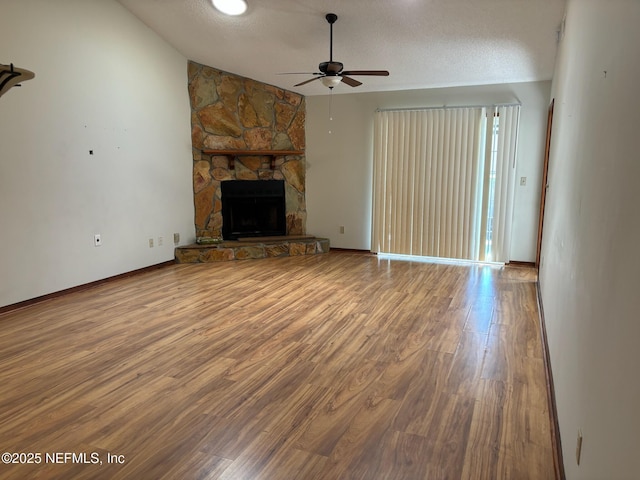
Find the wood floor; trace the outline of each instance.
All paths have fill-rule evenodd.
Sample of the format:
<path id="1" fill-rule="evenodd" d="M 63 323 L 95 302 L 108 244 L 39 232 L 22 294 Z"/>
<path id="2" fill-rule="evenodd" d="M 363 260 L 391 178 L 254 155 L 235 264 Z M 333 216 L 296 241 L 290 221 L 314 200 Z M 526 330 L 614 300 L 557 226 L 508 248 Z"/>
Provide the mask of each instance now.
<path id="1" fill-rule="evenodd" d="M 116 281 L 0 315 L 0 452 L 41 453 L 40 464 L 0 464 L 0 478 L 131 479 L 368 479 L 544 479 L 554 479 L 549 415 L 536 300 L 535 273 L 532 269 L 432 264 L 382 260 L 373 255 L 336 252 L 322 255 L 207 264 L 176 265 Z M 15 455 L 11 460 L 29 460 Z"/>

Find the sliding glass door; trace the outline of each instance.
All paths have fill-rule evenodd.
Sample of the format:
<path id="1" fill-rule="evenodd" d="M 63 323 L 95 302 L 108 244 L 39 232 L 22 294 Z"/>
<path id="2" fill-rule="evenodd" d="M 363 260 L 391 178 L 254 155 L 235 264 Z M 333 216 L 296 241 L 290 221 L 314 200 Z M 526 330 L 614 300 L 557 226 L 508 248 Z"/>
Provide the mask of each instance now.
<path id="1" fill-rule="evenodd" d="M 465 259 L 484 261 L 508 261 L 513 203 L 519 106 L 380 111 L 375 113 L 372 250 L 378 252 Z"/>

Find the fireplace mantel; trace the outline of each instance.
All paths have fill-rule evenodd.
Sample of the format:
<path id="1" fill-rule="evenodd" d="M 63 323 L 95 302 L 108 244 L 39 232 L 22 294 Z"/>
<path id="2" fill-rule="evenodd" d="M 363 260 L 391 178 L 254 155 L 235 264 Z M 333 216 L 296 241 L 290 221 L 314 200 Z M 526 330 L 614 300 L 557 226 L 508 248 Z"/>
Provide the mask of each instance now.
<path id="1" fill-rule="evenodd" d="M 236 157 L 245 156 L 267 156 L 271 158 L 271 169 L 275 169 L 275 159 L 278 157 L 290 155 L 304 155 L 304 151 L 296 150 L 233 150 L 211 149 L 205 149 L 201 152 L 207 155 L 226 156 L 229 161 L 229 168 L 233 170 Z"/>

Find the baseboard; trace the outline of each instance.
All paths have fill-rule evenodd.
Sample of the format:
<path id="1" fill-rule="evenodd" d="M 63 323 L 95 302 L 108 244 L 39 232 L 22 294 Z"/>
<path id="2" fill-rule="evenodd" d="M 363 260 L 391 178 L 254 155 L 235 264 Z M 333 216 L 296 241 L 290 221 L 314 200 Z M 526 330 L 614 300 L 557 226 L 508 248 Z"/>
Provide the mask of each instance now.
<path id="1" fill-rule="evenodd" d="M 171 260 L 158 264 L 157 264 L 116 275 L 92 282 L 80 285 L 48 294 L 23 301 L 12 304 L 6 306 L 0 307 L 0 315 L 12 311 L 72 293 L 86 290 L 111 281 L 136 275 L 142 273 L 165 267 L 171 265 L 175 265 L 175 260 Z"/>
<path id="2" fill-rule="evenodd" d="M 513 267 L 518 267 L 535 268 L 536 264 L 534 262 L 514 261 L 509 261 L 506 265 L 506 266 Z"/>
<path id="3" fill-rule="evenodd" d="M 546 330 L 546 326 L 543 306 L 539 281 L 536 281 L 536 287 L 539 313 L 544 366 L 545 371 L 551 430 L 551 436 L 553 453 L 554 467 L 556 480 L 566 480 L 564 468 L 562 448 L 556 404 L 553 378 L 550 359 Z"/>
<path id="4" fill-rule="evenodd" d="M 373 255 L 377 255 L 376 253 L 369 250 L 355 249 L 351 249 L 335 247 L 331 246 L 329 251 L 334 251 L 343 253 L 362 254 Z"/>

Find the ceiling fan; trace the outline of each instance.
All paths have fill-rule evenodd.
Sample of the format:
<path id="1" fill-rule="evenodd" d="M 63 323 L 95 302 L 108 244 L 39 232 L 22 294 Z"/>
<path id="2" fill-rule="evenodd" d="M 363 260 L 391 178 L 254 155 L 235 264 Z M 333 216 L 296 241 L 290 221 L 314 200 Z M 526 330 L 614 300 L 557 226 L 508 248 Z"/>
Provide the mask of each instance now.
<path id="1" fill-rule="evenodd" d="M 350 75 L 361 76 L 359 75 L 376 76 L 388 76 L 389 72 L 385 70 L 343 70 L 344 66 L 341 62 L 333 61 L 333 25 L 338 19 L 337 15 L 333 13 L 328 13 L 325 17 L 330 26 L 330 57 L 329 61 L 320 63 L 318 68 L 320 72 L 308 73 L 304 73 L 310 75 L 316 76 L 293 86 L 301 86 L 316 80 L 320 79 L 325 86 L 332 89 L 342 82 L 352 87 L 357 87 L 363 83 L 350 77 Z"/>

